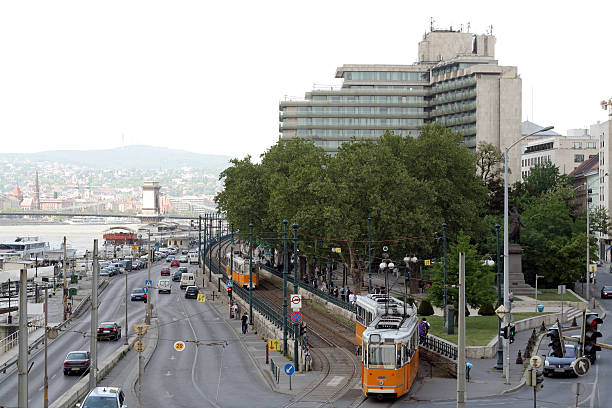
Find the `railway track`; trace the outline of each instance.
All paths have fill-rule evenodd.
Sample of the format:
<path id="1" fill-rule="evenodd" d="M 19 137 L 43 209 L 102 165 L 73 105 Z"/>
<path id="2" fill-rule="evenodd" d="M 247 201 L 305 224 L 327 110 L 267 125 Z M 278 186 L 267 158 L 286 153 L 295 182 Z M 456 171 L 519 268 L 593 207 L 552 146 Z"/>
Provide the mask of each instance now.
<path id="1" fill-rule="evenodd" d="M 360 359 L 355 353 L 354 334 L 355 326 L 328 312 L 325 307 L 314 302 L 304 302 L 301 311 L 307 326 L 307 332 L 314 369 L 321 372 L 320 376 L 293 399 L 285 408 L 303 406 L 304 403 L 309 407 L 321 407 L 330 406 L 343 397 L 348 397 L 352 406 L 357 406 L 362 403 L 363 399 L 357 387 L 360 381 L 361 369 Z M 282 313 L 283 304 L 282 285 L 272 280 L 267 280 L 259 276 L 259 286 L 253 295 L 264 301 L 278 310 Z M 221 266 L 225 267 L 223 256 L 229 249 L 228 242 L 222 242 L 221 247 Z M 218 252 L 212 252 L 216 258 Z M 290 322 L 288 329 L 292 329 Z"/>

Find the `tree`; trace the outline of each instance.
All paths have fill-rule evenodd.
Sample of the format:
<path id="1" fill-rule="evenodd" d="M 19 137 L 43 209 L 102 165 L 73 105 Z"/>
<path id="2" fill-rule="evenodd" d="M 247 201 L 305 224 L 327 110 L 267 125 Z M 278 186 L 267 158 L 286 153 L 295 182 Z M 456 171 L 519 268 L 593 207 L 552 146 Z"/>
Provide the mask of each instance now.
<path id="1" fill-rule="evenodd" d="M 457 242 L 450 244 L 447 266 L 447 285 L 458 285 L 459 256 L 459 252 L 465 252 L 466 301 L 471 307 L 476 308 L 486 304 L 492 304 L 496 299 L 496 292 L 494 288 L 495 276 L 491 267 L 484 264 L 481 255 L 479 255 L 476 245 L 470 243 L 470 236 L 460 233 L 457 238 Z M 428 299 L 435 305 L 439 307 L 443 306 L 444 283 L 442 263 L 436 263 L 433 267 L 433 284 L 429 291 Z M 452 304 L 458 311 L 458 296 L 459 292 L 457 287 L 447 287 L 447 298 L 448 304 Z"/>
<path id="2" fill-rule="evenodd" d="M 483 186 L 487 187 L 488 193 L 487 206 L 489 214 L 503 214 L 503 179 L 502 175 L 504 170 L 503 167 L 504 156 L 500 149 L 492 144 L 484 142 L 479 142 L 476 151 L 476 164 L 478 173 L 482 180 Z"/>
<path id="3" fill-rule="evenodd" d="M 612 225 L 608 213 L 607 209 L 603 206 L 598 206 L 590 210 L 590 230 L 593 232 L 598 232 L 607 235 Z"/>

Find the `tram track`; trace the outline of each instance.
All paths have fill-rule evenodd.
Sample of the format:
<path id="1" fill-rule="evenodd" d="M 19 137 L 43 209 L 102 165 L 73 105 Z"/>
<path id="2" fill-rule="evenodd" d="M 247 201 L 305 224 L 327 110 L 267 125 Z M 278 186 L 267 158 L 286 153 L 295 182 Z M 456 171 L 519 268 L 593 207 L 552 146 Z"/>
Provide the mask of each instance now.
<path id="1" fill-rule="evenodd" d="M 301 403 L 307 403 L 311 406 L 323 407 L 332 405 L 358 384 L 361 372 L 361 361 L 355 354 L 354 334 L 355 326 L 347 323 L 329 313 L 321 306 L 314 306 L 314 302 L 304 302 L 301 312 L 307 325 L 307 333 L 309 337 L 310 352 L 313 358 L 313 368 L 321 372 L 320 376 L 284 407 L 288 408 L 294 407 Z M 282 286 L 273 280 L 267 280 L 259 276 L 259 284 L 255 296 L 282 312 L 283 306 Z M 221 265 L 225 268 L 224 256 L 230 245 L 227 241 L 221 244 Z M 361 405 L 363 401 L 360 393 L 359 397 L 352 402 L 351 406 Z M 293 326 L 289 322 L 289 330 Z"/>

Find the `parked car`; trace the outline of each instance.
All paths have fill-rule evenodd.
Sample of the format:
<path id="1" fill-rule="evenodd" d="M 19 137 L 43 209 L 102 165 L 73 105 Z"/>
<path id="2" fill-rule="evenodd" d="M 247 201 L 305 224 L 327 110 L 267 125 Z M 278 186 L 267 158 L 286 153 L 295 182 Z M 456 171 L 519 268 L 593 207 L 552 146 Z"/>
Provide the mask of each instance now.
<path id="1" fill-rule="evenodd" d="M 173 260 L 171 263 L 171 267 L 178 267 L 180 264 L 178 260 Z"/>
<path id="2" fill-rule="evenodd" d="M 158 293 L 171 293 L 171 284 L 169 279 L 160 279 L 158 282 L 157 289 L 158 287 Z"/>
<path id="3" fill-rule="evenodd" d="M 63 366 L 63 371 L 64 375 L 75 374 L 79 374 L 88 372 L 91 363 L 89 351 L 70 351 L 67 355 L 64 361 Z"/>
<path id="4" fill-rule="evenodd" d="M 604 286 L 601 290 L 601 298 L 603 299 L 612 297 L 612 286 Z"/>
<path id="5" fill-rule="evenodd" d="M 550 376 L 554 374 L 563 374 L 573 376 L 575 376 L 575 372 L 571 366 L 572 362 L 578 358 L 578 345 L 574 343 L 565 342 L 565 353 L 563 357 L 556 357 L 552 355 L 553 350 L 551 346 L 545 358 L 543 372 L 544 376 Z"/>
<path id="6" fill-rule="evenodd" d="M 75 404 L 77 408 L 98 408 L 102 407 L 119 408 L 127 408 L 127 402 L 124 394 L 120 387 L 96 387 L 89 392 L 83 402 Z"/>
<path id="7" fill-rule="evenodd" d="M 182 274 L 180 271 L 177 270 L 172 272 L 172 281 L 176 281 L 180 282 Z"/>
<path id="8" fill-rule="evenodd" d="M 121 338 L 121 326 L 114 322 L 103 322 L 98 326 L 97 331 L 97 340 L 101 340 L 105 339 L 112 340 L 117 340 Z"/>
<path id="9" fill-rule="evenodd" d="M 189 286 L 186 288 L 185 297 L 186 298 L 197 298 L 199 292 L 197 286 Z"/>
<path id="10" fill-rule="evenodd" d="M 160 273 L 162 277 L 163 276 L 170 276 L 170 268 L 164 267 L 166 268 L 162 268 Z"/>
<path id="11" fill-rule="evenodd" d="M 131 291 L 131 301 L 142 301 L 147 302 L 147 295 L 142 288 L 138 288 Z"/>

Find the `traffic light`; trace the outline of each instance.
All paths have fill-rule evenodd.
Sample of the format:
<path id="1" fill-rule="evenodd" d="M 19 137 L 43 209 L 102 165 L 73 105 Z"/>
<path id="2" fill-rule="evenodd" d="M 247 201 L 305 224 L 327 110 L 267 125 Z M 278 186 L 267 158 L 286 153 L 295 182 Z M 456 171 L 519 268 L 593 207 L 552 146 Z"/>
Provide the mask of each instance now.
<path id="1" fill-rule="evenodd" d="M 584 347 L 583 351 L 585 356 L 589 357 L 589 358 L 593 364 L 596 359 L 596 352 L 601 351 L 601 347 L 596 344 L 598 337 L 602 337 L 602 333 L 598 331 L 598 325 L 603 323 L 603 319 L 599 318 L 597 313 L 587 313 L 585 318 Z"/>
<path id="2" fill-rule="evenodd" d="M 514 339 L 516 332 L 515 326 L 511 324 L 508 327 L 508 334 L 509 342 L 510 344 L 514 342 L 515 339 Z"/>
<path id="3" fill-rule="evenodd" d="M 532 370 L 535 374 L 535 382 L 532 382 L 533 386 L 535 386 L 535 391 L 539 391 L 543 388 L 543 384 L 544 380 L 543 372 L 536 369 Z"/>
<path id="4" fill-rule="evenodd" d="M 558 328 L 553 328 L 546 334 L 552 339 L 548 346 L 552 348 L 552 352 L 551 355 L 557 357 L 562 358 L 564 354 L 563 345 L 559 332 Z"/>
<path id="5" fill-rule="evenodd" d="M 305 334 L 306 330 L 306 324 L 303 322 L 301 322 L 300 327 L 300 331 L 299 335 L 302 336 Z"/>
<path id="6" fill-rule="evenodd" d="M 228 287 L 227 289 L 227 293 L 229 298 L 232 299 L 232 287 Z"/>
<path id="7" fill-rule="evenodd" d="M 503 339 L 508 339 L 508 326 L 505 326 L 501 328 L 500 333 L 501 337 L 505 338 Z"/>

